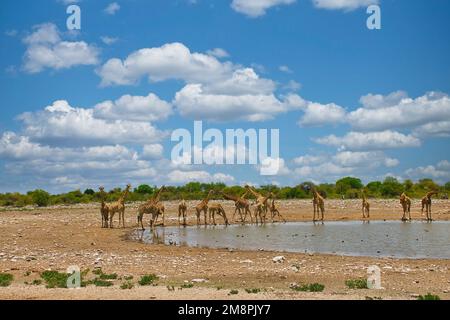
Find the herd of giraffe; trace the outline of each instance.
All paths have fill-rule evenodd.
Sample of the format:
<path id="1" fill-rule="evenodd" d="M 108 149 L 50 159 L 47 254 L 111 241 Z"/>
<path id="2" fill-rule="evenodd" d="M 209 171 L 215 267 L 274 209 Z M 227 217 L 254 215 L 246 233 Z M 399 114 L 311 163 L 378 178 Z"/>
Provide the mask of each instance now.
<path id="1" fill-rule="evenodd" d="M 202 212 L 205 225 L 210 224 L 216 225 L 215 214 L 223 218 L 225 225 L 229 225 L 229 221 L 222 205 L 218 202 L 210 203 L 210 200 L 213 194 L 219 194 L 226 200 L 234 201 L 235 209 L 232 218 L 233 222 L 237 213 L 241 223 L 245 223 L 249 215 L 250 222 L 258 224 L 258 217 L 260 225 L 266 223 L 267 214 L 268 212 L 271 222 L 275 222 L 276 218 L 280 221 L 287 222 L 281 214 L 275 201 L 275 195 L 271 192 L 265 196 L 257 192 L 253 187 L 246 185 L 244 194 L 240 196 L 236 196 L 224 193 L 223 191 L 217 192 L 210 190 L 205 198 L 197 204 L 194 208 L 197 220 L 197 226 L 201 224 Z M 125 227 L 125 200 L 131 188 L 131 184 L 128 184 L 118 200 L 112 203 L 105 203 L 105 194 L 103 186 L 99 188 L 101 196 L 101 209 L 102 228 L 113 228 L 113 219 L 115 214 L 119 213 L 119 226 Z M 144 230 L 143 219 L 144 215 L 150 215 L 150 225 L 152 229 L 160 216 L 162 219 L 161 225 L 164 226 L 165 216 L 165 206 L 160 200 L 161 195 L 165 188 L 163 185 L 150 199 L 138 207 L 137 221 L 139 226 Z M 312 190 L 313 197 L 312 201 L 313 205 L 313 221 L 324 221 L 325 205 L 325 201 L 322 195 L 315 189 Z M 427 221 L 432 221 L 431 210 L 432 197 L 439 193 L 436 191 L 430 191 L 421 199 L 422 209 L 422 216 L 425 212 Z M 403 209 L 402 221 L 411 220 L 411 200 L 404 192 L 400 197 L 400 203 Z M 178 224 L 186 226 L 186 222 L 188 206 L 183 198 L 178 205 Z M 363 219 L 370 219 L 370 204 L 363 191 L 362 193 L 362 215 Z M 251 203 L 246 197 L 250 194 L 256 199 Z M 254 206 L 253 215 L 250 209 L 252 205 Z"/>

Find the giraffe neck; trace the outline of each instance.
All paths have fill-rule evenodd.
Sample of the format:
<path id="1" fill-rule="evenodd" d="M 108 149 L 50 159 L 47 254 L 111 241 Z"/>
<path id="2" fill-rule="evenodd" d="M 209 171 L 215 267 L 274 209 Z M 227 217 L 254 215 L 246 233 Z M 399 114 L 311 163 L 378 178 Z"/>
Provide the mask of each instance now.
<path id="1" fill-rule="evenodd" d="M 156 194 L 154 198 L 155 203 L 156 202 L 159 202 L 160 196 L 162 192 L 163 189 L 161 187 Z"/>
<path id="2" fill-rule="evenodd" d="M 104 192 L 101 191 L 101 207 L 104 208 L 105 206 L 105 196 Z"/>
<path id="3" fill-rule="evenodd" d="M 209 192 L 204 200 L 204 202 L 206 205 L 209 201 L 211 196 L 211 192 Z"/>
<path id="4" fill-rule="evenodd" d="M 128 188 L 127 188 L 119 199 L 119 202 L 123 204 L 125 200 L 125 199 L 127 196 L 129 191 Z"/>
<path id="5" fill-rule="evenodd" d="M 256 197 L 261 197 L 261 194 L 258 193 L 251 188 L 250 187 L 246 189 L 248 190 L 248 191 Z"/>

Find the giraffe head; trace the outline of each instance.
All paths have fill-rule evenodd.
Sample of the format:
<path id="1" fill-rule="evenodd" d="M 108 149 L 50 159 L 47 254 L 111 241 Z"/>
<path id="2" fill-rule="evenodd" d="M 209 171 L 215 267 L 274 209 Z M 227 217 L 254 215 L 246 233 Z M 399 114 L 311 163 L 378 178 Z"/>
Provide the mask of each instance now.
<path id="1" fill-rule="evenodd" d="M 102 186 L 99 187 L 100 192 L 103 192 L 104 191 L 104 187 Z"/>

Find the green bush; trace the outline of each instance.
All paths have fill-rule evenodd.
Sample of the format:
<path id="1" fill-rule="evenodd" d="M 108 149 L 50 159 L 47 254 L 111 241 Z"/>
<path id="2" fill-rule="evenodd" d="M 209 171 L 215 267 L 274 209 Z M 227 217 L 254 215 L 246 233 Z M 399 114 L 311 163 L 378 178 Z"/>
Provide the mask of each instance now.
<path id="1" fill-rule="evenodd" d="M 153 284 L 154 281 L 158 280 L 158 277 L 154 274 L 149 274 L 141 277 L 138 283 L 140 284 L 138 285 L 144 286 Z"/>
<path id="2" fill-rule="evenodd" d="M 56 271 L 45 271 L 41 274 L 41 278 L 46 282 L 46 287 L 49 288 L 67 288 L 67 280 L 69 276 L 69 274 L 64 273 L 60 273 Z"/>
<path id="3" fill-rule="evenodd" d="M 31 195 L 34 204 L 35 204 L 40 207 L 47 207 L 50 201 L 50 194 L 43 190 L 37 189 L 39 190 L 32 191 L 30 195 Z"/>
<path id="4" fill-rule="evenodd" d="M 0 287 L 7 287 L 11 284 L 13 280 L 13 276 L 12 274 L 4 273 L 0 273 Z"/>
<path id="5" fill-rule="evenodd" d="M 321 284 L 317 283 L 312 283 L 314 284 L 307 284 L 299 286 L 295 286 L 291 288 L 296 291 L 309 292 L 321 292 L 324 290 L 325 286 Z"/>
<path id="6" fill-rule="evenodd" d="M 434 295 L 430 293 L 427 294 L 423 296 L 421 294 L 418 298 L 418 300 L 440 300 L 440 297 L 438 295 Z"/>
<path id="7" fill-rule="evenodd" d="M 367 279 L 353 279 L 345 281 L 346 286 L 351 289 L 367 289 L 368 287 L 367 283 Z"/>
<path id="8" fill-rule="evenodd" d="M 250 289 L 245 289 L 246 292 L 250 294 L 256 294 L 260 292 L 262 290 L 258 288 L 252 288 Z"/>
<path id="9" fill-rule="evenodd" d="M 103 273 L 99 275 L 99 279 L 106 280 L 114 280 L 118 278 L 118 275 L 116 273 L 110 274 L 105 274 Z"/>

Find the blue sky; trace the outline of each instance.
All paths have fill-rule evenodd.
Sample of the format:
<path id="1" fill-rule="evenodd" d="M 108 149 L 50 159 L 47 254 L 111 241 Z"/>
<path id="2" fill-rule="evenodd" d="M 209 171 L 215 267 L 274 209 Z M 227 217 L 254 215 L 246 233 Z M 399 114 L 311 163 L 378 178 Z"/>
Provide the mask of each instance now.
<path id="1" fill-rule="evenodd" d="M 2 105 L 0 123 L 0 192 L 25 191 L 40 187 L 56 192 L 102 185 L 111 187 L 128 183 L 179 184 L 194 180 L 210 182 L 295 185 L 302 181 L 329 182 L 348 175 L 359 176 L 366 182 L 392 175 L 402 179 L 432 178 L 442 183 L 450 181 L 450 61 L 449 57 L 450 3 L 444 0 L 425 1 L 387 0 L 278 0 L 266 1 L 219 0 L 114 1 L 66 0 L 16 1 L 4 0 L 0 5 L 0 94 Z M 177 128 L 193 129 L 193 120 L 204 120 L 204 128 L 233 129 L 280 128 L 280 160 L 283 165 L 277 176 L 261 176 L 256 165 L 181 165 L 170 161 L 171 148 L 170 133 Z M 68 31 L 66 25 L 66 7 L 73 2 L 81 8 L 81 31 Z M 367 6 L 375 3 L 381 7 L 382 30 L 369 30 L 366 26 Z"/>

